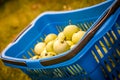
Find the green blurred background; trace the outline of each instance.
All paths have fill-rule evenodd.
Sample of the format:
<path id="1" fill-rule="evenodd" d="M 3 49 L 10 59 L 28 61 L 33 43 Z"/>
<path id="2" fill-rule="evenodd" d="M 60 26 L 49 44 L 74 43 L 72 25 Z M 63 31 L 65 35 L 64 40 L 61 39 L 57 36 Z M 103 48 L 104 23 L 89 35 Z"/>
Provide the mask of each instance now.
<path id="1" fill-rule="evenodd" d="M 23 29 L 35 18 L 40 14 L 43 12 L 48 11 L 62 11 L 78 9 L 85 7 L 91 6 L 102 2 L 105 0 L 0 0 L 0 52 L 2 52 L 2 51 L 8 44 L 14 40 L 14 39 L 22 29 Z M 0 80 L 31 80 L 28 76 L 24 74 L 21 70 L 14 68 L 4 66 L 4 65 L 0 59 Z"/>

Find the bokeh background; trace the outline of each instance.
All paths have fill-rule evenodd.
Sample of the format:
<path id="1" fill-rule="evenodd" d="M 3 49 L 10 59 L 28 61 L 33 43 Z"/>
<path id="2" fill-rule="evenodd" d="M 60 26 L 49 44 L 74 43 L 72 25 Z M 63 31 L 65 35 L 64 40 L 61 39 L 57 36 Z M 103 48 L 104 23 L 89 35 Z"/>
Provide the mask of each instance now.
<path id="1" fill-rule="evenodd" d="M 40 14 L 47 11 L 65 11 L 78 9 L 91 6 L 102 2 L 105 0 L 0 0 L 0 52 L 2 52 L 2 51 L 9 43 L 13 41 L 20 31 L 21 31 L 34 19 Z M 0 61 L 0 80 L 32 80 L 29 77 L 20 70 L 15 68 L 8 67 L 3 64 L 1 60 Z"/>

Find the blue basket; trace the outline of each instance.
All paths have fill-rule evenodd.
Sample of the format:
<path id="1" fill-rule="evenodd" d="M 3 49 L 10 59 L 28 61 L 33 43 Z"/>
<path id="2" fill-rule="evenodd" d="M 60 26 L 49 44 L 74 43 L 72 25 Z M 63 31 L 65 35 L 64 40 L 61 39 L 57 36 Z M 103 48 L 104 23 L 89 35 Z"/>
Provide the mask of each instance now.
<path id="1" fill-rule="evenodd" d="M 108 7 L 114 2 L 113 0 L 109 0 L 94 6 L 86 8 L 71 11 L 61 12 L 48 12 L 44 13 L 39 16 L 24 30 L 20 34 L 12 43 L 10 43 L 2 53 L 1 58 L 3 60 L 4 64 L 8 66 L 20 68 L 20 69 L 32 78 L 32 80 L 91 80 L 89 79 L 96 80 L 120 80 L 120 8 L 116 10 L 114 14 L 107 19 L 107 20 L 101 27 L 93 37 L 81 51 L 76 55 L 72 58 L 66 61 L 60 62 L 60 63 L 45 65 L 47 64 L 41 64 L 45 61 L 48 61 L 54 59 L 56 59 L 60 57 L 68 54 L 71 50 L 68 51 L 62 54 L 49 58 L 33 60 L 29 59 L 30 58 L 35 55 L 33 49 L 35 45 L 36 44 L 44 39 L 46 34 L 53 33 L 57 34 L 61 31 L 62 31 L 65 26 L 71 23 L 77 25 L 83 30 L 87 33 L 91 30 L 93 26 L 102 16 L 103 12 L 105 12 Z M 99 49 L 99 53 L 98 51 L 97 49 Z"/>

